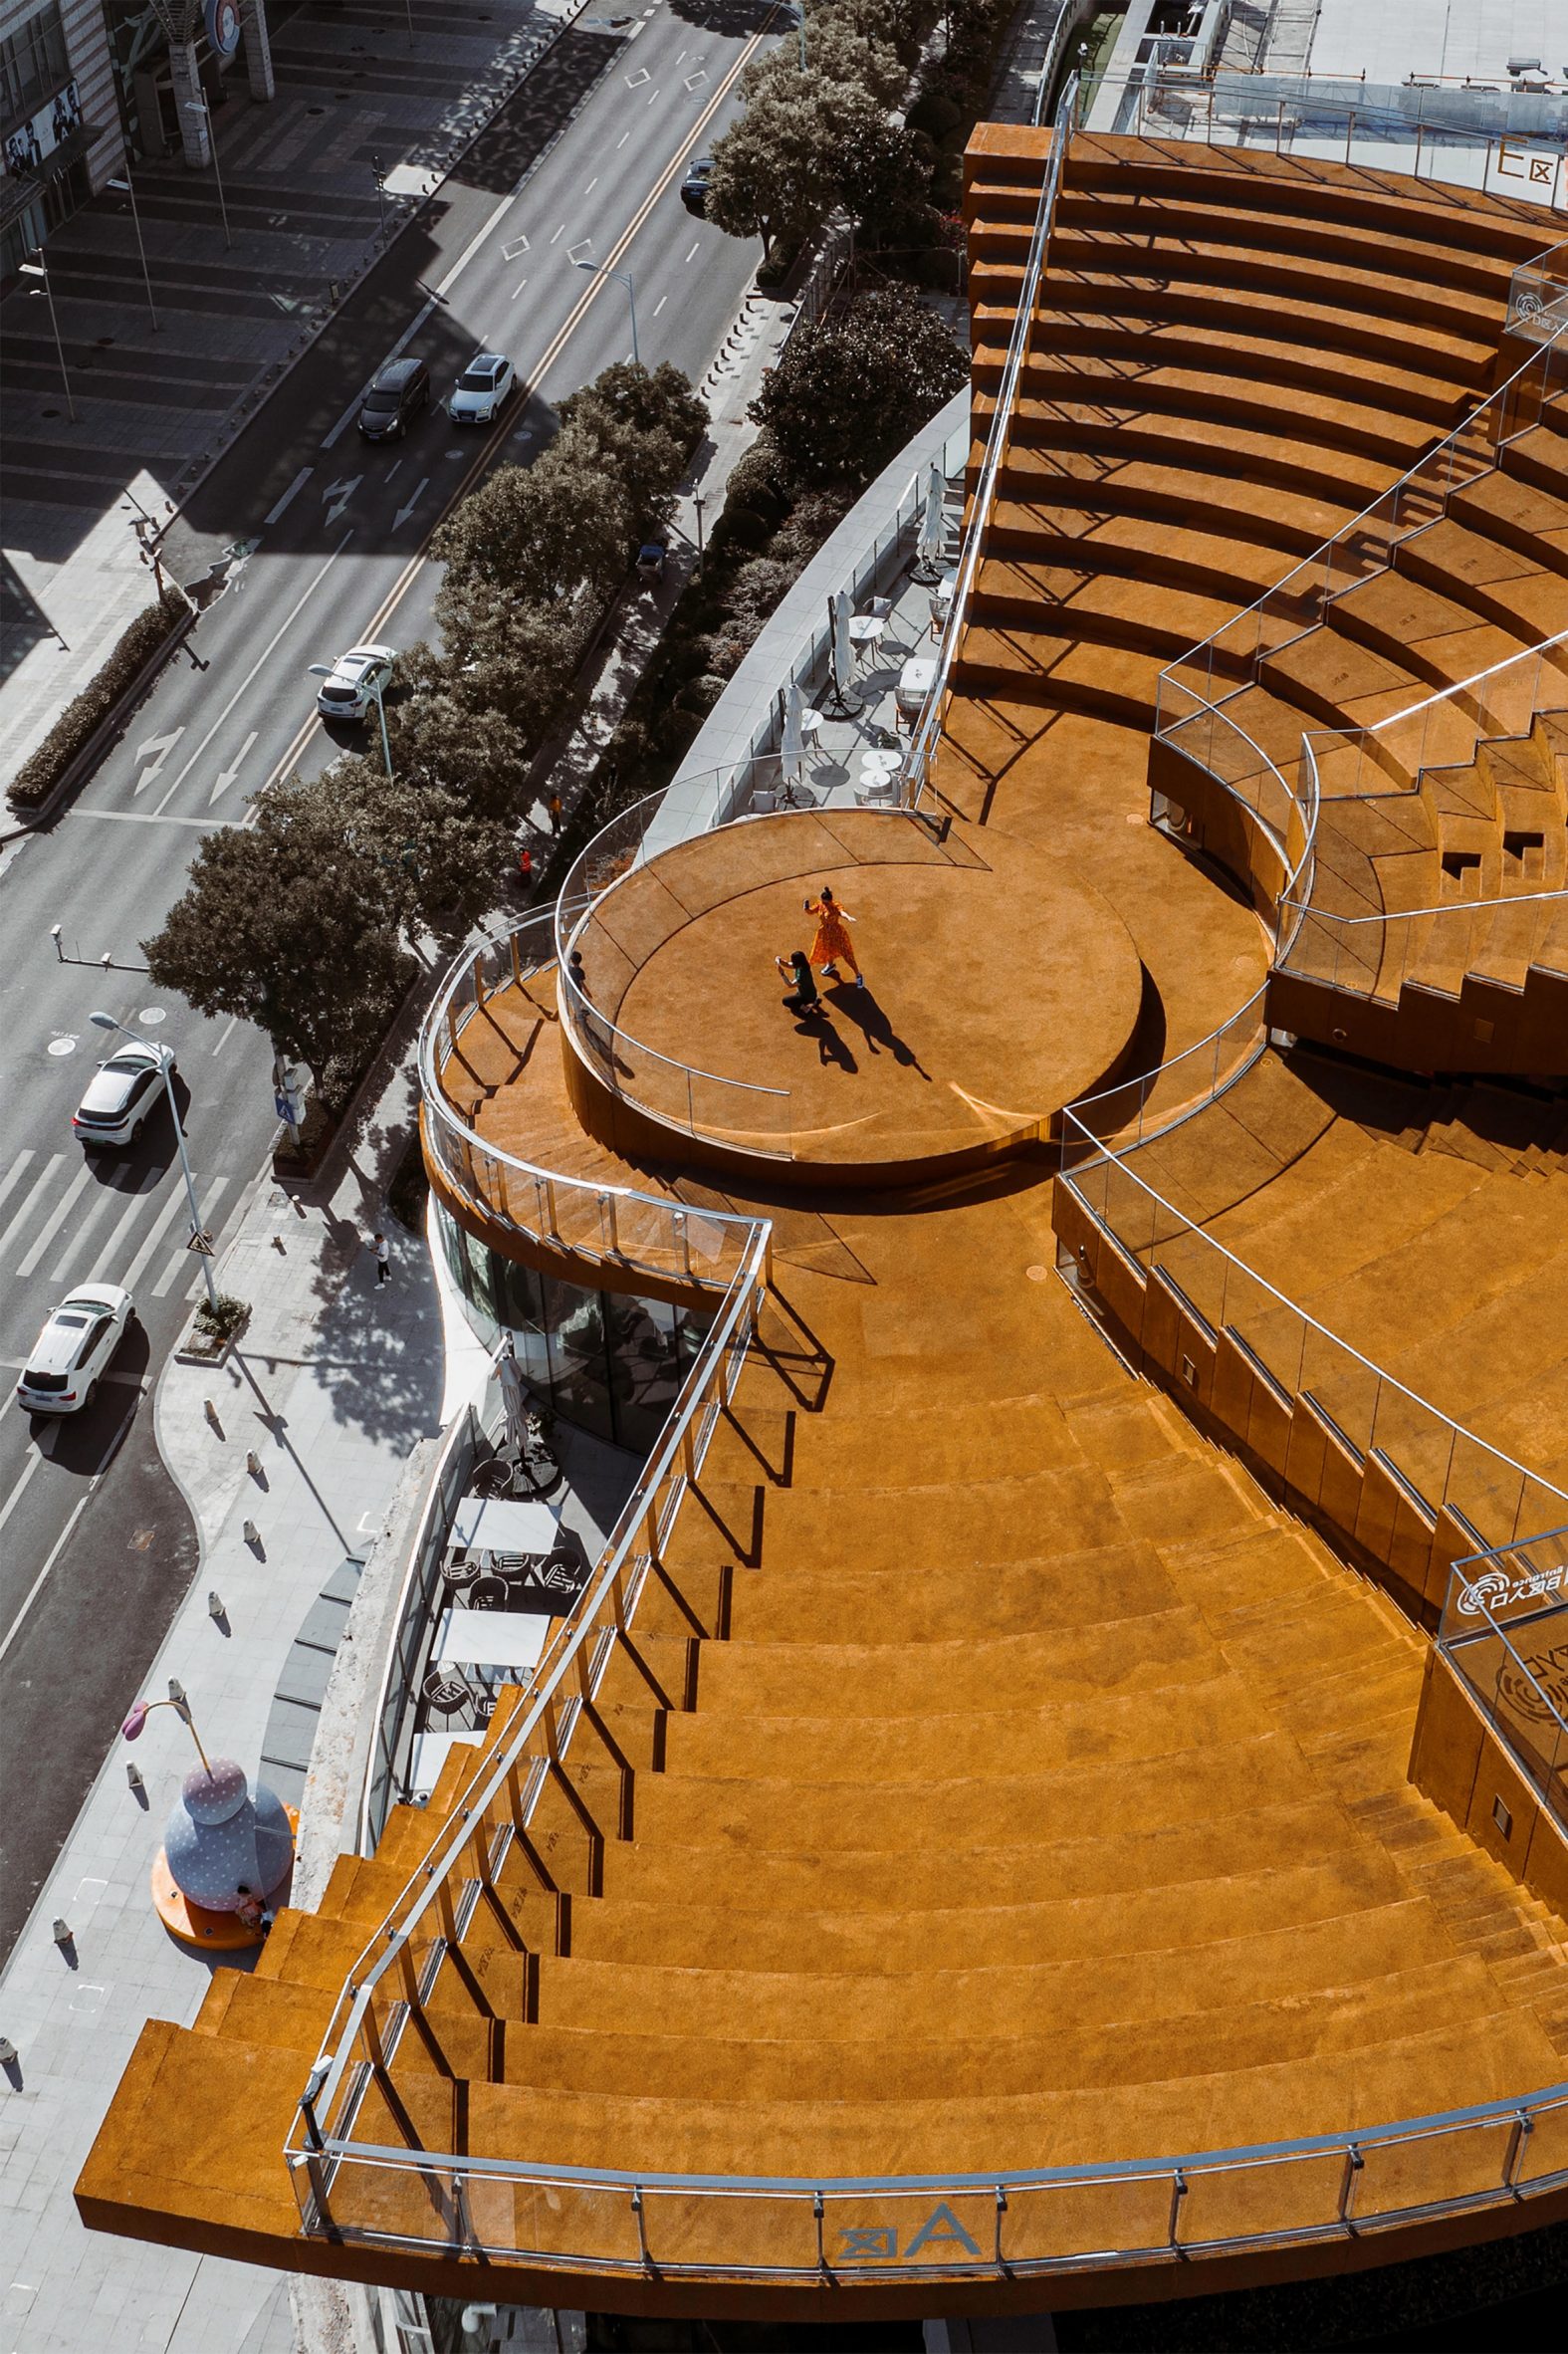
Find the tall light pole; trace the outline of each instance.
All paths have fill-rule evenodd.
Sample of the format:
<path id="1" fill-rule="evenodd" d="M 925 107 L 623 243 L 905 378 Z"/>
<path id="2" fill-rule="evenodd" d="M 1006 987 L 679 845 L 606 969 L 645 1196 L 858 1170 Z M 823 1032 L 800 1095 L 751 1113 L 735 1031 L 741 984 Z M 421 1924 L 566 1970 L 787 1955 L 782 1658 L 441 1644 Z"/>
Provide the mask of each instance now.
<path id="1" fill-rule="evenodd" d="M 226 203 L 210 108 L 204 100 L 194 99 L 184 103 L 186 112 L 202 118 L 206 124 L 208 144 L 214 171 L 226 249 L 232 249 L 232 240 L 226 208 Z"/>
<path id="2" fill-rule="evenodd" d="M 41 247 L 33 260 L 20 265 L 19 275 L 40 279 L 43 284 L 57 351 L 68 414 L 72 422 L 78 421 L 72 394 L 58 319 L 53 299 L 52 286 Z"/>
<path id="3" fill-rule="evenodd" d="M 374 696 L 378 715 L 385 771 L 389 781 L 393 775 L 384 710 L 384 680 L 372 678 L 365 681 L 366 690 Z M 336 675 L 335 667 L 325 664 L 311 664 L 308 673 L 325 679 Z"/>
<path id="4" fill-rule="evenodd" d="M 805 14 L 804 0 L 796 0 L 796 21 L 798 41 L 798 71 L 802 76 L 807 72 Z"/>
<path id="5" fill-rule="evenodd" d="M 125 178 L 110 178 L 106 184 L 112 191 L 125 193 L 129 199 L 143 276 L 152 331 L 158 331 L 158 322 L 154 304 L 150 276 L 133 185 L 127 169 Z"/>
<path id="6" fill-rule="evenodd" d="M 574 267 L 613 279 L 624 286 L 629 296 L 633 364 L 640 364 L 636 320 L 634 284 L 631 274 L 617 271 L 583 258 L 575 258 Z"/>
<path id="7" fill-rule="evenodd" d="M 154 1056 L 162 1071 L 185 1184 L 193 1238 L 199 1242 L 203 1234 L 198 1201 L 172 1082 L 173 1056 L 167 1048 L 155 1046 L 106 1012 L 94 1010 L 89 1017 L 92 1024 L 100 1029 L 122 1034 Z M 212 1274 L 210 1254 L 201 1250 L 200 1256 L 209 1306 L 216 1318 L 218 1297 Z"/>

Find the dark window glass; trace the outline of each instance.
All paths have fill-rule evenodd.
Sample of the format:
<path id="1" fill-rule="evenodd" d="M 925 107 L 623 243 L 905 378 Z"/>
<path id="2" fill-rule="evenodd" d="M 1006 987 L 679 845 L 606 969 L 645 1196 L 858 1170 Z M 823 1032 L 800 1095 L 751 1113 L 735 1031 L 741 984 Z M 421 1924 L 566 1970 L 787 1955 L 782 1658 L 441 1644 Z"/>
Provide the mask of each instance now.
<path id="1" fill-rule="evenodd" d="M 542 1279 L 556 1400 L 563 1414 L 605 1438 L 614 1438 L 614 1428 L 605 1355 L 603 1304 L 599 1294 L 548 1277 Z"/>

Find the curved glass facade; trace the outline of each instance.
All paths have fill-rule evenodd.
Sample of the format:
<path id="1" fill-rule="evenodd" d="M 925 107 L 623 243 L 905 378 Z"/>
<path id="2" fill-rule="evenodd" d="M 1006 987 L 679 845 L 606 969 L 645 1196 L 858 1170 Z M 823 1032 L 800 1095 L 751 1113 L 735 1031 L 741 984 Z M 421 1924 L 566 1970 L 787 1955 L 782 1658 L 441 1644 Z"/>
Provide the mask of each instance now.
<path id="1" fill-rule="evenodd" d="M 657 1299 L 607 1293 L 546 1275 L 503 1256 L 465 1229 L 437 1201 L 434 1211 L 446 1263 L 475 1326 L 493 1344 L 503 1326 L 514 1334 L 516 1353 L 530 1383 L 565 1419 L 642 1455 L 650 1451 L 712 1320 L 712 1315 Z"/>

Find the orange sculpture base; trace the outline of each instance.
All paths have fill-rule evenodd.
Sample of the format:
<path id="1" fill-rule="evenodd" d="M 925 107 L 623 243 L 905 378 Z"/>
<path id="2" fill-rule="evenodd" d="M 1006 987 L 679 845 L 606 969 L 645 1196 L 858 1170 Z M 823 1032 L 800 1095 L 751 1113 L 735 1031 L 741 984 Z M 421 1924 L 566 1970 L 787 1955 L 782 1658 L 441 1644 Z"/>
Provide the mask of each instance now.
<path id="1" fill-rule="evenodd" d="M 153 1860 L 150 1875 L 150 1890 L 155 1910 L 166 1929 L 181 1942 L 204 1951 L 237 1952 L 259 1947 L 264 1941 L 265 1931 L 246 1925 L 235 1913 L 204 1908 L 186 1897 L 173 1880 L 161 1845 Z M 287 1877 L 269 1901 L 273 1906 L 282 1901 L 288 1886 Z M 286 1808 L 297 1841 L 299 1816 L 295 1807 Z"/>

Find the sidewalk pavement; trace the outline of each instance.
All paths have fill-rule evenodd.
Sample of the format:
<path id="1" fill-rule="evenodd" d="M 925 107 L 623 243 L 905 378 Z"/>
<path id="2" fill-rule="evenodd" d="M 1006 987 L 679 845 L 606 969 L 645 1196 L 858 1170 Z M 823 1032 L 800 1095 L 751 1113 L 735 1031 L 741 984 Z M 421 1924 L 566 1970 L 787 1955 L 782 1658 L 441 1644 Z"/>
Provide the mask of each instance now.
<path id="1" fill-rule="evenodd" d="M 214 172 L 188 170 L 178 156 L 133 165 L 136 218 L 125 198 L 104 191 L 50 237 L 46 256 L 77 417 L 68 415 L 47 296 L 37 281 L 21 282 L 0 307 L 6 434 L 0 476 L 5 511 L 0 609 L 7 645 L 0 667 L 0 728 L 13 774 L 154 591 L 138 552 L 127 494 L 160 526 L 432 193 L 468 142 L 518 88 L 535 60 L 587 0 L 489 0 L 488 12 L 452 25 L 422 9 L 411 38 L 402 18 L 382 27 L 310 0 L 272 30 L 276 99 L 255 103 L 237 66 L 214 109 L 213 138 L 232 243 L 225 241 Z M 540 110 L 560 109 L 598 62 L 566 58 L 541 70 Z M 410 231 L 409 272 L 430 252 L 436 210 Z M 158 324 L 150 317 L 136 235 L 139 220 Z M 375 157 L 386 167 L 384 208 L 376 187 Z"/>
<path id="2" fill-rule="evenodd" d="M 290 1649 L 331 1574 L 350 1554 L 367 1554 L 384 1529 L 411 1445 L 437 1428 L 442 1398 L 442 1324 L 436 1282 L 423 1242 L 384 1214 L 382 1196 L 410 1134 L 417 1087 L 407 1054 L 331 1179 L 293 1199 L 265 1176 L 220 1267 L 219 1286 L 253 1301 L 250 1325 L 221 1369 L 170 1363 L 159 1384 L 155 1407 L 160 1448 L 197 1521 L 203 1559 L 192 1589 L 146 1682 L 147 1697 L 162 1698 L 171 1675 L 184 1682 L 206 1748 L 237 1757 L 253 1776 Z M 147 1877 L 167 1813 L 195 1757 L 187 1730 L 169 1709 L 155 1713 L 133 1752 L 116 1742 L 0 1980 L 0 2032 L 18 2048 L 0 2083 L 0 2203 L 8 2260 L 0 2268 L 0 2354 L 81 2354 L 86 2346 L 179 2354 L 286 2354 L 294 2344 L 288 2278 L 256 2268 L 86 2233 L 77 2216 L 71 2189 L 144 2018 L 193 2019 L 215 1966 L 173 1944 L 151 1908 Z M 379 1225 L 391 1242 L 391 1281 L 378 1288 L 371 1237 Z M 63 1952 L 51 1934 L 57 1915 L 70 1925 L 74 1944 Z M 127 1787 L 127 1761 L 145 1777 L 143 1798 Z M 209 1590 L 221 1598 L 223 1621 L 209 1615 Z"/>

